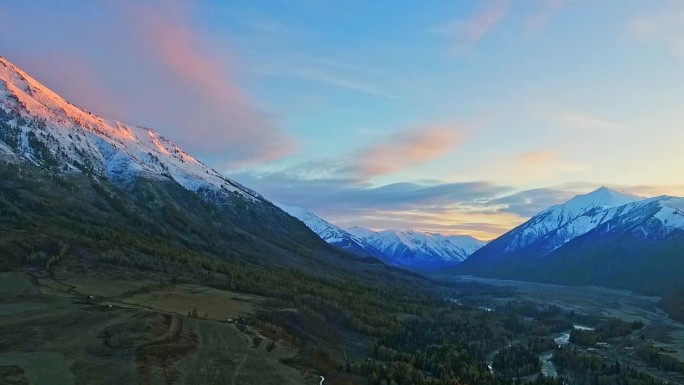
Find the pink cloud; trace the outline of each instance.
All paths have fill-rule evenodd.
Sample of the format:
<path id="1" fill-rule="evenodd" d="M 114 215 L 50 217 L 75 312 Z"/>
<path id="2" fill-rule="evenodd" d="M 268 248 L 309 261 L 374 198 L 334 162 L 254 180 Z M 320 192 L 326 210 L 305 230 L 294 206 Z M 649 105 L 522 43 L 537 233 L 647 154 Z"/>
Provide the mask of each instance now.
<path id="1" fill-rule="evenodd" d="M 96 66 L 90 61 L 57 51 L 44 51 L 24 56 L 22 62 L 33 63 L 26 66 L 22 66 L 25 71 L 66 99 L 83 108 L 106 118 L 119 118 L 130 114 L 130 109 L 128 105 L 107 91 L 109 86 Z M 49 68 L 45 68 L 44 63 L 49 63 Z"/>
<path id="2" fill-rule="evenodd" d="M 126 13 L 134 23 L 132 27 L 144 38 L 140 40 L 140 46 L 136 48 L 141 55 L 152 54 L 152 59 L 164 70 L 169 72 L 183 87 L 188 96 L 187 102 L 194 104 L 196 116 L 190 117 L 183 140 L 191 146 L 213 155 L 219 155 L 223 151 L 230 150 L 242 153 L 239 159 L 234 159 L 232 163 L 243 165 L 282 157 L 290 153 L 294 148 L 294 140 L 276 127 L 272 117 L 256 107 L 231 76 L 230 63 L 201 51 L 202 43 L 200 37 L 193 33 L 184 15 L 189 13 L 182 2 L 174 2 L 170 8 L 165 2 L 166 13 L 156 8 L 140 5 L 127 9 Z"/>
<path id="3" fill-rule="evenodd" d="M 393 134 L 385 140 L 358 153 L 356 159 L 358 163 L 358 179 L 365 180 L 377 176 L 391 173 L 438 158 L 446 154 L 456 146 L 461 138 L 459 131 L 453 127 L 437 126 L 424 126 L 416 129 L 400 132 Z"/>
<path id="4" fill-rule="evenodd" d="M 152 127 L 191 153 L 218 167 L 237 167 L 278 158 L 292 153 L 296 142 L 280 128 L 277 119 L 263 110 L 247 93 L 232 69 L 240 57 L 236 49 L 225 48 L 230 36 L 216 39 L 193 22 L 194 2 L 176 1 L 117 2 L 96 5 L 85 2 L 80 12 L 55 4 L 36 6 L 18 3 L 2 11 L 9 24 L 1 26 L 11 31 L 40 21 L 40 28 L 30 29 L 20 34 L 9 34 L 2 44 L 9 58 L 55 91 L 71 101 L 107 118 Z"/>
<path id="5" fill-rule="evenodd" d="M 530 15 L 525 22 L 523 32 L 526 36 L 532 35 L 536 33 L 547 25 L 555 16 L 560 10 L 568 4 L 569 0 L 540 0 L 538 6 L 538 10 Z"/>
<path id="6" fill-rule="evenodd" d="M 470 42 L 477 42 L 493 27 L 502 19 L 506 12 L 509 1 L 499 1 L 485 8 L 473 18 L 466 23 L 465 29 Z"/>
<path id="7" fill-rule="evenodd" d="M 454 20 L 442 26 L 433 29 L 433 31 L 446 36 L 454 40 L 454 50 L 459 53 L 466 51 L 483 38 L 490 30 L 494 28 L 497 24 L 505 15 L 511 0 L 498 0 L 494 2 L 491 2 L 470 18 Z"/>

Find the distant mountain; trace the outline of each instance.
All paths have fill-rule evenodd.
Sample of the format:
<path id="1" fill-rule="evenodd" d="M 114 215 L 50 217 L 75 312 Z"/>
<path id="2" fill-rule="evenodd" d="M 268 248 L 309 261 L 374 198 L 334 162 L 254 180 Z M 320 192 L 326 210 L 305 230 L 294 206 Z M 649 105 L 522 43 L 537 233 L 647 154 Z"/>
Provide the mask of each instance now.
<path id="1" fill-rule="evenodd" d="M 449 236 L 440 234 L 426 233 L 410 230 L 388 230 L 377 232 L 361 227 L 355 227 L 345 230 L 328 222 L 311 212 L 303 208 L 290 206 L 278 203 L 277 205 L 286 212 L 298 219 L 328 243 L 363 257 L 375 257 L 390 265 L 417 270 L 429 270 L 451 266 L 460 263 L 486 243 L 469 236 Z"/>
<path id="2" fill-rule="evenodd" d="M 457 272 L 484 276 L 572 284 L 584 284 L 633 289 L 651 293 L 659 293 L 667 289 L 681 284 L 681 277 L 684 272 L 684 199 L 664 196 L 648 199 L 602 187 L 591 193 L 577 196 L 566 203 L 549 208 L 475 252 L 468 260 L 457 268 Z"/>
<path id="3" fill-rule="evenodd" d="M 385 255 L 374 247 L 346 231 L 326 221 L 309 211 L 303 208 L 285 205 L 280 203 L 276 203 L 281 209 L 302 222 L 326 242 L 337 247 L 344 249 L 362 257 L 373 257 L 385 260 Z"/>
<path id="4" fill-rule="evenodd" d="M 591 193 L 577 196 L 563 204 L 553 206 L 541 212 L 480 250 L 479 255 L 486 253 L 490 254 L 495 258 L 508 258 L 505 256 L 514 254 L 539 255 L 547 254 L 573 239 L 588 232 L 600 224 L 605 218 L 606 209 L 620 206 L 640 200 L 640 197 L 616 191 L 603 187 Z"/>
<path id="5" fill-rule="evenodd" d="M 387 230 L 376 232 L 360 227 L 353 227 L 347 231 L 365 243 L 374 247 L 385 255 L 388 263 L 416 269 L 436 269 L 461 263 L 485 243 L 469 236 L 448 236 L 440 234 L 427 233 L 410 230 Z"/>
<path id="6" fill-rule="evenodd" d="M 451 243 L 462 250 L 466 256 L 466 258 L 473 254 L 476 251 L 483 247 L 487 242 L 477 239 L 471 236 L 465 235 L 451 235 L 446 237 Z"/>

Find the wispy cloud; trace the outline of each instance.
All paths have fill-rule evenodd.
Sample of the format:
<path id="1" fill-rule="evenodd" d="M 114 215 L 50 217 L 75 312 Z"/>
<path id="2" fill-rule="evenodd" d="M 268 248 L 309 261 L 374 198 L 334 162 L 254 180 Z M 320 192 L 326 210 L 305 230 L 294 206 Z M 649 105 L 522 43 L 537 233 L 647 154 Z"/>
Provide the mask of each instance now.
<path id="1" fill-rule="evenodd" d="M 576 182 L 520 191 L 510 185 L 480 181 L 466 182 L 445 182 L 441 181 L 398 183 L 377 186 L 367 183 L 361 183 L 351 176 L 352 164 L 329 161 L 307 163 L 281 171 L 263 172 L 243 172 L 231 175 L 234 179 L 263 193 L 267 198 L 291 205 L 303 207 L 342 227 L 361 226 L 377 229 L 394 229 L 411 228 L 422 231 L 438 232 L 448 234 L 469 234 L 482 239 L 491 239 L 502 234 L 549 207 L 566 202 L 574 196 L 594 190 L 605 183 Z M 610 187 L 644 196 L 652 196 L 664 194 L 684 195 L 684 186 L 630 186 L 612 185 Z M 564 162 L 559 156 L 538 151 L 517 156 L 520 162 L 551 158 L 551 169 L 556 169 L 554 162 Z M 527 173 L 539 173 L 531 164 L 521 170 Z M 515 158 L 507 163 L 515 164 Z"/>
<path id="2" fill-rule="evenodd" d="M 680 60 L 684 60 L 684 3 L 677 1 L 666 1 L 663 5 L 662 9 L 658 12 L 635 19 L 629 24 L 628 36 L 637 41 L 650 42 L 661 45 L 667 48 L 672 56 Z"/>
<path id="3" fill-rule="evenodd" d="M 609 131 L 624 129 L 624 124 L 620 121 L 600 116 L 592 111 L 588 112 L 581 107 L 571 106 L 565 106 L 560 103 L 556 103 L 539 100 L 534 100 L 525 104 L 524 107 L 533 117 L 543 120 L 550 124 L 559 127 L 577 130 L 594 131 Z"/>
<path id="4" fill-rule="evenodd" d="M 480 161 L 468 170 L 471 177 L 478 176 L 501 183 L 522 186 L 538 186 L 554 182 L 559 178 L 580 178 L 588 168 L 586 164 L 570 158 L 565 154 L 558 151 L 562 148 L 550 143 L 544 150 L 536 150 L 519 153 L 505 150 L 493 151 L 482 154 Z"/>
<path id="5" fill-rule="evenodd" d="M 437 159 L 453 150 L 462 142 L 467 126 L 445 126 L 427 125 L 383 135 L 373 130 L 363 129 L 363 135 L 372 137 L 373 143 L 362 148 L 337 157 L 310 160 L 286 167 L 280 170 L 279 174 L 291 179 L 304 180 L 331 179 L 351 181 L 355 184 L 370 184 L 374 178 L 399 172 Z"/>
<path id="6" fill-rule="evenodd" d="M 185 16 L 189 11 L 184 3 L 172 2 L 164 7 L 168 12 L 161 12 L 159 8 L 139 4 L 127 9 L 125 13 L 134 23 L 133 28 L 139 30 L 142 43 L 139 49 L 144 50 L 163 69 L 176 76 L 198 99 L 196 115 L 197 122 L 182 139 L 194 147 L 199 147 L 212 154 L 218 154 L 227 148 L 240 153 L 242 159 L 234 159 L 233 162 L 248 163 L 279 158 L 291 152 L 294 146 L 294 141 L 275 126 L 271 117 L 257 109 L 231 77 L 229 63 L 225 63 L 201 50 L 201 38 L 193 32 Z"/>
<path id="7" fill-rule="evenodd" d="M 218 50 L 214 39 L 195 24 L 195 3 L 176 0 L 172 1 L 126 2 L 112 2 L 99 6 L 81 2 L 79 12 L 73 12 L 73 8 L 46 2 L 40 6 L 18 3 L 7 6 L 9 28 L 17 29 L 40 21 L 40 28 L 4 39 L 13 50 L 10 58 L 31 72 L 60 94 L 63 90 L 70 100 L 106 117 L 156 128 L 183 147 L 217 166 L 252 164 L 281 157 L 292 152 L 296 142 L 280 128 L 277 119 L 261 109 L 258 103 L 250 99 L 237 79 L 234 67 L 240 56 L 235 50 Z"/>
<path id="8" fill-rule="evenodd" d="M 291 76 L 306 80 L 324 83 L 330 85 L 374 96 L 379 96 L 385 98 L 396 99 L 400 99 L 401 97 L 374 84 L 349 77 L 345 75 L 328 71 L 322 68 L 310 67 L 301 67 L 299 68 L 293 68 L 287 73 Z"/>
<path id="9" fill-rule="evenodd" d="M 535 151 L 531 152 L 525 153 L 518 156 L 518 160 L 522 163 L 527 165 L 542 162 L 549 161 L 555 158 L 556 154 L 552 152 L 548 151 Z"/>
<path id="10" fill-rule="evenodd" d="M 453 53 L 460 54 L 467 53 L 498 26 L 502 21 L 510 16 L 515 16 L 521 19 L 523 36 L 531 36 L 536 34 L 551 23 L 551 21 L 573 0 L 536 0 L 531 2 L 530 7 L 518 7 L 521 11 L 514 15 L 510 8 L 520 5 L 509 0 L 492 0 L 479 3 L 484 5 L 468 18 L 457 18 L 446 23 L 429 28 L 431 32 L 447 37 L 451 43 L 451 49 Z"/>
<path id="11" fill-rule="evenodd" d="M 358 153 L 355 157 L 358 161 L 358 177 L 364 180 L 380 175 L 391 173 L 438 158 L 453 150 L 462 138 L 461 130 L 457 127 L 443 126 L 424 126 L 409 130 L 395 133 Z"/>
<path id="12" fill-rule="evenodd" d="M 377 68 L 363 62 L 364 58 L 360 57 L 355 59 L 342 58 L 318 57 L 293 53 L 289 51 L 285 53 L 269 52 L 269 59 L 245 70 L 250 73 L 262 76 L 269 76 L 291 78 L 313 83 L 317 83 L 367 95 L 390 99 L 416 99 L 426 92 L 420 86 L 405 77 L 383 68 Z"/>
<path id="13" fill-rule="evenodd" d="M 537 0 L 537 9 L 531 14 L 527 18 L 524 23 L 523 34 L 529 36 L 535 34 L 548 25 L 551 21 L 563 8 L 569 4 L 570 0 Z"/>
<path id="14" fill-rule="evenodd" d="M 248 186 L 256 189 L 270 199 L 291 205 L 304 207 L 340 226 L 349 227 L 356 225 L 379 229 L 413 228 L 418 230 L 458 234 L 470 234 L 486 240 L 500 234 L 524 219 L 515 214 L 498 210 L 503 206 L 485 207 L 484 202 L 500 197 L 511 191 L 510 187 L 483 182 L 449 183 L 399 183 L 377 186 L 372 186 L 352 178 L 335 178 L 333 174 L 326 178 L 310 179 L 297 176 L 294 168 L 280 172 L 244 172 L 231 175 L 231 177 Z M 310 163 L 304 169 L 313 168 Z"/>
<path id="15" fill-rule="evenodd" d="M 503 19 L 509 6 L 510 0 L 498 0 L 489 2 L 469 18 L 452 20 L 445 24 L 431 28 L 432 32 L 442 35 L 448 38 L 452 41 L 452 48 L 455 53 L 464 53 L 471 49 L 471 47 L 477 43 L 492 29 Z"/>
<path id="16" fill-rule="evenodd" d="M 620 185 L 618 186 L 612 186 L 618 189 L 623 191 L 627 191 L 633 194 L 649 197 L 659 196 L 664 195 L 677 196 L 681 197 L 684 196 L 684 185 Z"/>
<path id="17" fill-rule="evenodd" d="M 533 216 L 545 209 L 557 204 L 561 204 L 578 194 L 575 190 L 556 188 L 538 188 L 524 191 L 509 195 L 487 202 L 488 205 L 500 205 L 500 211 L 513 213 L 526 218 Z"/>
<path id="18" fill-rule="evenodd" d="M 579 112 L 568 113 L 562 114 L 556 117 L 559 122 L 576 128 L 588 130 L 611 130 L 618 129 L 622 127 L 620 123 L 607 120 Z"/>

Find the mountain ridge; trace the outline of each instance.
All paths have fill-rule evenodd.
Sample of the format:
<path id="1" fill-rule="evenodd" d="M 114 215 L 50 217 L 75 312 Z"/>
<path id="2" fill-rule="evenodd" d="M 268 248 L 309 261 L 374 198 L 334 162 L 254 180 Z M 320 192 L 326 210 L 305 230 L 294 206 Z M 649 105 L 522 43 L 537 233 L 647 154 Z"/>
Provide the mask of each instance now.
<path id="1" fill-rule="evenodd" d="M 486 243 L 469 236 L 450 236 L 434 233 L 429 233 L 412 230 L 394 230 L 390 229 L 376 232 L 360 227 L 354 227 L 347 230 L 351 233 L 382 252 L 388 259 L 393 264 L 421 269 L 437 269 L 460 263 L 467 259 L 474 250 Z"/>
<path id="2" fill-rule="evenodd" d="M 381 252 L 369 244 L 339 227 L 328 222 L 311 212 L 300 207 L 291 206 L 276 202 L 275 204 L 287 213 L 301 221 L 322 239 L 328 243 L 362 257 L 373 257 L 383 260 L 387 257 Z"/>
<path id="3" fill-rule="evenodd" d="M 413 230 L 385 230 L 377 232 L 369 229 L 357 226 L 345 230 L 323 219 L 310 211 L 303 208 L 277 203 L 282 209 L 301 221 L 328 243 L 346 250 L 350 251 L 359 256 L 372 256 L 394 266 L 420 270 L 439 268 L 456 264 L 461 262 L 484 243 L 470 236 L 447 236 L 442 234 L 421 232 Z"/>
<path id="4" fill-rule="evenodd" d="M 92 212 L 93 218 L 79 218 L 80 223 L 93 223 L 108 229 L 111 220 L 128 235 L 140 231 L 147 237 L 167 237 L 173 234 L 174 247 L 192 248 L 194 252 L 208 253 L 213 258 L 233 259 L 238 256 L 245 262 L 259 265 L 270 264 L 316 270 L 323 268 L 344 271 L 356 271 L 357 263 L 381 265 L 333 248 L 305 226 L 254 191 L 224 176 L 192 156 L 152 129 L 104 119 L 65 100 L 6 59 L 0 58 L 0 152 L 7 186 L 23 184 L 22 175 L 37 175 L 34 169 L 42 170 L 44 174 L 66 186 L 77 185 L 83 190 L 76 194 L 82 201 L 83 210 Z M 23 251 L 13 245 L 2 259 L 14 263 L 20 259 Z M 49 209 L 36 213 L 30 205 L 26 213 L 46 221 L 54 214 Z M 22 199 L 44 199 L 30 191 Z M 28 240 L 40 233 L 24 234 Z M 53 203 L 56 197 L 44 198 Z M 7 205 L 14 207 L 11 199 Z"/>
<path id="5" fill-rule="evenodd" d="M 107 120 L 67 101 L 4 58 L 0 56 L 0 108 L 15 115 L 15 124 L 10 124 L 0 139 L 5 143 L 4 152 L 13 154 L 40 166 L 48 166 L 58 172 L 78 171 L 97 174 L 124 183 L 140 176 L 155 178 L 170 178 L 189 190 L 217 197 L 225 197 L 231 194 L 238 194 L 257 201 L 264 201 L 259 194 L 227 178 L 187 153 L 153 129 L 140 126 L 130 126 L 115 120 Z M 20 119 L 28 119 L 32 126 L 29 130 L 20 124 Z"/>
<path id="6" fill-rule="evenodd" d="M 684 273 L 684 198 L 665 196 L 645 198 L 604 188 L 573 198 L 564 204 L 552 206 L 478 250 L 467 261 L 457 268 L 457 272 L 499 278 L 537 280 L 553 283 L 605 285 L 659 294 L 670 285 L 677 285 L 675 275 Z M 648 275 L 650 281 L 644 279 Z"/>

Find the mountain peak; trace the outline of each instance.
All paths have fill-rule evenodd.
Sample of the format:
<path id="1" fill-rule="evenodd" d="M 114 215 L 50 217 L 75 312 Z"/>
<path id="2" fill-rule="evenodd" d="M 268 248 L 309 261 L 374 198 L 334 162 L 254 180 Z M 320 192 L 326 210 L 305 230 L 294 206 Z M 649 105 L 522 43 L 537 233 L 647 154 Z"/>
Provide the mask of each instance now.
<path id="1" fill-rule="evenodd" d="M 227 178 L 188 154 L 179 147 L 150 128 L 127 125 L 117 121 L 107 120 L 67 101 L 5 58 L 0 57 L 0 122 L 3 126 L 0 136 L 0 152 L 42 167 L 62 173 L 80 172 L 122 182 L 128 182 L 140 177 L 163 180 L 171 179 L 186 189 L 217 200 L 230 199 L 236 194 L 249 200 L 263 201 L 260 195 Z"/>
<path id="2" fill-rule="evenodd" d="M 592 192 L 576 196 L 566 203 L 565 206 L 580 208 L 605 208 L 621 206 L 630 203 L 643 199 L 642 197 L 603 186 Z"/>

